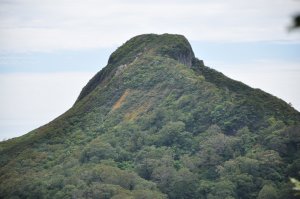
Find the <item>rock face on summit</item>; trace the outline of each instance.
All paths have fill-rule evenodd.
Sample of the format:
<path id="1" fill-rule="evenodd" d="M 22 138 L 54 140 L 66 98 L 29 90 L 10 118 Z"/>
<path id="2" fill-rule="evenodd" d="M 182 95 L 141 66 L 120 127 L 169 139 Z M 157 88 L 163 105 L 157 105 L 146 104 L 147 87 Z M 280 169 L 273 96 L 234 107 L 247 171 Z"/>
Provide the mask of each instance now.
<path id="1" fill-rule="evenodd" d="M 285 102 L 258 89 L 254 89 L 240 82 L 235 81 L 204 65 L 203 61 L 196 58 L 190 44 L 184 36 L 168 34 L 159 35 L 147 34 L 134 37 L 121 46 L 109 57 L 107 65 L 93 77 L 83 89 L 73 107 L 65 113 L 49 123 L 23 136 L 0 143 L 0 198 L 123 198 L 149 199 L 158 198 L 182 199 L 203 198 L 278 198 L 296 198 L 289 182 L 289 177 L 299 178 L 300 164 L 300 114 Z"/>
<path id="2" fill-rule="evenodd" d="M 110 78 L 112 75 L 118 71 L 118 68 L 123 67 L 137 60 L 140 56 L 144 54 L 148 54 L 171 58 L 176 60 L 181 63 L 191 68 L 193 59 L 195 59 L 193 50 L 192 50 L 191 46 L 185 37 L 180 35 L 172 35 L 168 34 L 160 35 L 150 34 L 148 35 L 143 35 L 137 36 L 131 39 L 113 53 L 109 58 L 107 67 L 102 71 L 97 74 L 85 87 L 81 93 L 78 99 L 82 98 L 86 95 L 98 85 L 106 78 Z"/>

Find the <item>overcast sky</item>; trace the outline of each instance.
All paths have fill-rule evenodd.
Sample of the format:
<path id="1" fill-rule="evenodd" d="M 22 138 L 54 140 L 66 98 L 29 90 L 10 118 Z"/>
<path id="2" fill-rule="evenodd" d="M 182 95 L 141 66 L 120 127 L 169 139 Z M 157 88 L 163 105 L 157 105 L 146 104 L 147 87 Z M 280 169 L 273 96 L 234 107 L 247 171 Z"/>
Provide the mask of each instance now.
<path id="1" fill-rule="evenodd" d="M 244 82 L 252 87 L 259 88 L 287 101 L 292 103 L 295 108 L 300 109 L 300 36 L 300 31 L 288 32 L 292 16 L 300 12 L 300 1 L 292 0 L 226 0 L 153 0 L 149 1 L 135 0 L 112 0 L 108 1 L 90 0 L 0 0 L 0 139 L 9 138 L 24 134 L 50 121 L 71 107 L 82 88 L 93 75 L 106 65 L 109 54 L 130 38 L 139 34 L 150 33 L 173 33 L 185 35 L 191 43 L 197 57 L 204 60 L 205 64 L 222 72 L 232 78 Z"/>

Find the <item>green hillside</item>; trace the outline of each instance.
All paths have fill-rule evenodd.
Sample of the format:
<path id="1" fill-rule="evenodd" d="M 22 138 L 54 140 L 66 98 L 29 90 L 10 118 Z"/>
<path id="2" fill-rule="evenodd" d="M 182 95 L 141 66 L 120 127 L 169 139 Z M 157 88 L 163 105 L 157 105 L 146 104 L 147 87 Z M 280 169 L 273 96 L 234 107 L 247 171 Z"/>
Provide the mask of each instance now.
<path id="1" fill-rule="evenodd" d="M 296 198 L 288 177 L 300 178 L 300 114 L 285 102 L 258 89 L 254 89 L 240 82 L 235 81 L 204 65 L 203 61 L 196 58 L 190 45 L 186 38 L 180 35 L 165 34 L 161 35 L 149 34 L 134 37 L 120 47 L 110 56 L 107 66 L 95 75 L 83 89 L 73 107 L 53 121 L 23 136 L 0 143 L 0 198 L 59 198 L 144 199 L 163 198 L 178 199 L 207 198 L 279 199 Z"/>

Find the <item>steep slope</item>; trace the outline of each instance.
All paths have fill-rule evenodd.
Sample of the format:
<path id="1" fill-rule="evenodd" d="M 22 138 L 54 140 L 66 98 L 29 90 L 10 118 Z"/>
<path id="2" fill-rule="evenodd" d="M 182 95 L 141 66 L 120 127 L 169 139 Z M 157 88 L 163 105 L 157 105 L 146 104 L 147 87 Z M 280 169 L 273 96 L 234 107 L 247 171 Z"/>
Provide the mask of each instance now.
<path id="1" fill-rule="evenodd" d="M 48 124 L 21 137 L 2 142 L 0 146 L 0 198 L 167 198 L 255 198 L 264 196 L 282 198 L 294 198 L 288 180 L 288 176 L 299 177 L 300 163 L 299 149 L 300 139 L 300 113 L 283 101 L 260 90 L 251 88 L 244 84 L 230 79 L 218 72 L 205 66 L 203 61 L 196 59 L 189 43 L 183 36 L 166 34 L 162 35 L 148 34 L 134 37 L 119 48 L 110 56 L 107 66 L 97 73 L 83 89 L 73 107 L 67 112 Z"/>

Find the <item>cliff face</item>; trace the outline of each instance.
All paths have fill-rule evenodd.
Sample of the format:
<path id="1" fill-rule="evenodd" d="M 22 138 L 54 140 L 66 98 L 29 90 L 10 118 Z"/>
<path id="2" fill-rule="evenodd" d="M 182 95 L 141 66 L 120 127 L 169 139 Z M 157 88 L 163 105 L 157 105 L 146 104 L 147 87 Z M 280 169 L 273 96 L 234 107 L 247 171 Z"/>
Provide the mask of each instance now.
<path id="1" fill-rule="evenodd" d="M 260 90 L 251 88 L 243 83 L 235 81 L 204 65 L 203 61 L 196 58 L 188 41 L 183 36 L 166 34 L 162 35 L 148 34 L 134 37 L 121 46 L 110 56 L 107 66 L 97 73 L 83 89 L 73 107 L 64 114 L 48 124 L 21 137 L 0 143 L 0 198 L 152 198 L 255 198 L 266 193 L 270 197 L 275 195 L 279 198 L 294 198 L 289 182 L 288 176 L 298 177 L 300 154 L 299 150 L 300 136 L 300 114 L 285 102 Z"/>

